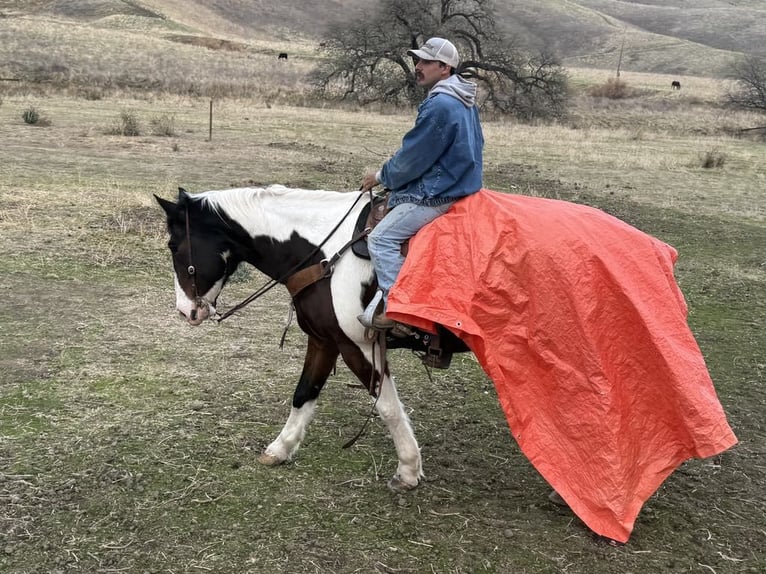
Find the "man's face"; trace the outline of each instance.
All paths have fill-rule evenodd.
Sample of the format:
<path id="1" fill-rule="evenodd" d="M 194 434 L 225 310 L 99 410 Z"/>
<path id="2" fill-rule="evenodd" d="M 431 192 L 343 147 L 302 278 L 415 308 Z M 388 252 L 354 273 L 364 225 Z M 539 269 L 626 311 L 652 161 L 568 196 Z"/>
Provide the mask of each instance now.
<path id="1" fill-rule="evenodd" d="M 440 80 L 445 79 L 450 76 L 450 67 L 442 62 L 431 60 L 426 60 L 418 59 L 415 65 L 416 82 L 420 86 L 429 89 Z"/>

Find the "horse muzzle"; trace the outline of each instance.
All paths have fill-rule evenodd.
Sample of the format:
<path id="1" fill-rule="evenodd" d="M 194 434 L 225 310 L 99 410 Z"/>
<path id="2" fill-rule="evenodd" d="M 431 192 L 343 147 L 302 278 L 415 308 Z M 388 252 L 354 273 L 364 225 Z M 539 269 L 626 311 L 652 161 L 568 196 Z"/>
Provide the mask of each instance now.
<path id="1" fill-rule="evenodd" d="M 179 313 L 186 319 L 187 323 L 193 326 L 199 325 L 208 319 L 210 319 L 217 315 L 215 308 L 207 302 L 202 300 L 194 304 L 188 311 L 179 309 Z"/>

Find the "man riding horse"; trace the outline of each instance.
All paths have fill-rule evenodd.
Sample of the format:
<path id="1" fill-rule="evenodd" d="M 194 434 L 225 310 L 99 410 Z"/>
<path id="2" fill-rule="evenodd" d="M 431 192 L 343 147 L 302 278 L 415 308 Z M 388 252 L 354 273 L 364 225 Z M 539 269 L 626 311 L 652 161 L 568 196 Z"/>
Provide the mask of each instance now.
<path id="1" fill-rule="evenodd" d="M 372 313 L 366 313 L 359 317 L 365 326 L 380 329 L 391 329 L 395 323 L 384 314 L 389 293 L 404 262 L 400 249 L 402 244 L 417 233 L 425 225 L 449 210 L 455 200 L 479 191 L 482 186 L 482 151 L 484 140 L 476 103 L 476 85 L 465 80 L 456 73 L 459 62 L 458 50 L 449 40 L 431 37 L 419 50 L 407 50 L 415 63 L 415 71 L 417 84 L 428 89 L 428 95 L 420 105 L 414 127 L 404 136 L 400 149 L 376 172 L 364 175 L 361 188 L 366 191 L 382 183 L 390 192 L 388 199 L 389 212 L 368 236 L 368 245 L 383 300 L 383 311 L 367 322 Z M 377 305 L 379 297 L 372 304 Z"/>

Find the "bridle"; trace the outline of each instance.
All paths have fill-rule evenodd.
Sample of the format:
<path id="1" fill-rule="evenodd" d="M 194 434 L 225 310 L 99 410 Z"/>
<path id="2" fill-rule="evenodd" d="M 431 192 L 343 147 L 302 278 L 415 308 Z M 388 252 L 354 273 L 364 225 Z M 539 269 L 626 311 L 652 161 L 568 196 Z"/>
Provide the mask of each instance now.
<path id="1" fill-rule="evenodd" d="M 342 224 L 346 220 L 366 192 L 362 192 L 343 216 L 317 247 L 301 261 L 277 279 L 271 279 L 249 296 L 223 314 L 216 318 L 219 323 L 263 295 L 277 285 L 285 282 L 308 263 L 318 253 L 325 244 L 336 232 Z M 209 304 L 204 298 L 199 296 L 196 283 L 196 269 L 193 262 L 192 241 L 191 242 L 189 210 L 187 206 L 185 222 L 188 245 L 188 266 L 187 271 L 192 281 L 192 288 L 194 299 L 196 305 Z M 340 257 L 351 245 L 365 236 L 370 230 L 365 230 L 357 234 L 334 255 L 328 260 L 324 260 L 319 264 L 322 268 L 322 278 L 330 275 L 335 264 Z"/>
<path id="2" fill-rule="evenodd" d="M 191 236 L 191 232 L 189 222 L 189 209 L 187 205 L 186 212 L 186 240 L 188 244 L 189 266 L 185 269 L 192 281 L 192 294 L 194 297 L 194 305 L 198 308 L 204 305 L 211 307 L 210 303 L 205 298 L 200 296 L 197 290 L 197 269 L 194 265 L 194 260 L 192 259 Z"/>
<path id="3" fill-rule="evenodd" d="M 278 279 L 271 279 L 244 300 L 216 319 L 219 323 L 264 294 L 278 284 L 284 283 L 314 257 L 335 233 L 352 212 L 354 208 L 366 192 L 361 192 L 348 210 L 323 240 L 309 255 Z M 375 386 L 375 375 L 377 371 L 375 364 L 375 353 L 373 352 L 372 372 L 368 390 L 375 400 L 369 413 L 363 425 L 356 435 L 344 444 L 342 448 L 346 449 L 353 445 L 363 434 L 372 417 L 380 396 L 380 389 Z M 318 265 L 321 269 L 321 278 L 330 276 L 334 266 L 344 252 L 356 242 L 368 235 L 371 229 L 367 228 L 357 233 L 337 252 L 328 260 L 322 260 Z M 185 217 L 185 222 L 188 245 L 188 266 L 187 271 L 192 281 L 192 288 L 196 306 L 208 302 L 198 296 L 196 281 L 196 271 L 193 260 L 189 210 L 187 206 Z M 378 345 L 381 364 L 381 374 L 380 383 L 382 384 L 386 361 L 386 337 L 385 332 L 379 331 L 374 341 Z M 373 193 L 370 189 L 369 194 L 371 204 L 373 201 Z"/>
<path id="4" fill-rule="evenodd" d="M 192 283 L 192 288 L 195 305 L 199 306 L 203 299 L 198 294 L 196 279 L 196 269 L 193 263 L 192 248 L 192 243 L 190 231 L 190 219 L 188 205 L 185 211 L 185 223 L 188 247 L 188 263 L 187 272 L 191 279 Z"/>

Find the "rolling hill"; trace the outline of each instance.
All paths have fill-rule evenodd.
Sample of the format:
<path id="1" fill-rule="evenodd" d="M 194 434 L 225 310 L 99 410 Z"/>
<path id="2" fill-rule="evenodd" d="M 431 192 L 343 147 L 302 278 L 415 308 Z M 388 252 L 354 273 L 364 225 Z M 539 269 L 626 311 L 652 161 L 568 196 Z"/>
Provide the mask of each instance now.
<path id="1" fill-rule="evenodd" d="M 766 3 L 762 0 L 642 0 L 506 0 L 495 4 L 497 24 L 514 41 L 535 50 L 544 48 L 553 49 L 566 65 L 611 69 L 616 67 L 620 49 L 624 47 L 623 70 L 721 77 L 728 73 L 734 59 L 748 53 L 766 57 Z M 345 21 L 375 9 L 376 0 L 253 0 L 219 0 L 215 2 L 189 0 L 0 0 L 0 29 L 4 21 L 21 18 L 67 22 L 84 27 L 115 27 L 145 31 L 155 35 L 170 32 L 180 32 L 243 43 L 277 43 L 284 47 L 294 43 L 317 43 L 330 22 Z"/>

